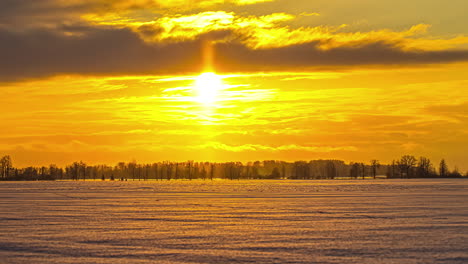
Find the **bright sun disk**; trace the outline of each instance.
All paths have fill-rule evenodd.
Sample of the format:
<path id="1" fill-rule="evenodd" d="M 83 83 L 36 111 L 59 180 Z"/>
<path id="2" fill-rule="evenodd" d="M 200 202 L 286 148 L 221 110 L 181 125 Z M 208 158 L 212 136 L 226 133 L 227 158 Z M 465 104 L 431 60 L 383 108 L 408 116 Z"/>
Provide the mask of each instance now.
<path id="1" fill-rule="evenodd" d="M 197 101 L 207 104 L 214 103 L 217 99 L 219 92 L 223 87 L 222 77 L 212 72 L 205 72 L 198 76 L 195 83 L 195 88 L 198 94 L 197 97 Z"/>

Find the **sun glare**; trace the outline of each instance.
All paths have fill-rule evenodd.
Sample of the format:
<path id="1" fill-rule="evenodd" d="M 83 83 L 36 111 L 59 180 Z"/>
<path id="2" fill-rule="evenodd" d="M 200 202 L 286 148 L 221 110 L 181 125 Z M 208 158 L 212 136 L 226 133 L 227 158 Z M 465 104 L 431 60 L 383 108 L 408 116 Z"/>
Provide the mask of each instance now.
<path id="1" fill-rule="evenodd" d="M 224 85 L 222 79 L 222 77 L 212 72 L 206 72 L 196 77 L 195 87 L 197 94 L 197 101 L 206 104 L 214 103 L 217 99 L 220 91 Z"/>

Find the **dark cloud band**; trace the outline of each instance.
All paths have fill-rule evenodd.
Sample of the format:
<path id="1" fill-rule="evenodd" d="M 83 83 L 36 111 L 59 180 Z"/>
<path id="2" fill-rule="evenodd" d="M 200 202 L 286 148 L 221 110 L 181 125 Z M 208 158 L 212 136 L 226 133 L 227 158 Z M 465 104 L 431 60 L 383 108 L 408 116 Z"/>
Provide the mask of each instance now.
<path id="1" fill-rule="evenodd" d="M 195 41 L 161 44 L 152 44 L 144 42 L 137 34 L 128 29 L 115 29 L 84 26 L 56 30 L 35 29 L 18 32 L 0 28 L 0 81 L 13 81 L 26 78 L 35 78 L 63 74 L 115 75 L 142 74 L 177 74 L 199 72 L 202 68 L 202 37 Z M 318 43 L 309 43 L 279 48 L 253 50 L 239 43 L 228 42 L 216 44 L 216 66 L 219 71 L 232 72 L 279 71 L 301 71 L 328 66 L 335 67 L 346 67 L 364 65 L 412 65 L 456 62 L 468 60 L 468 50 L 453 51 L 406 51 L 399 48 L 396 44 L 379 42 L 351 47 L 343 47 L 326 50 L 318 49 Z"/>

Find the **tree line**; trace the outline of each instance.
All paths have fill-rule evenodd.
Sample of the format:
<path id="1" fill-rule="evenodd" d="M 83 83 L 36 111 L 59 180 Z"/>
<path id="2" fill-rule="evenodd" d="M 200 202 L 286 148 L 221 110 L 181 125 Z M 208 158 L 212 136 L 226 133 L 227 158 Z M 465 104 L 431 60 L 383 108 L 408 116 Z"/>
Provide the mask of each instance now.
<path id="1" fill-rule="evenodd" d="M 88 165 L 82 161 L 73 163 L 63 168 L 54 165 L 38 167 L 14 168 L 10 155 L 0 158 L 0 180 L 102 180 L 121 181 L 136 180 L 140 181 L 151 180 L 176 180 L 183 179 L 188 180 L 201 179 L 205 180 L 222 179 L 238 180 L 245 179 L 328 179 L 349 178 L 353 179 L 380 178 L 455 178 L 468 177 L 468 171 L 464 176 L 456 168 L 449 170 L 445 160 L 441 160 L 437 167 L 427 158 L 423 157 L 417 158 L 410 155 L 405 155 L 389 164 L 382 164 L 377 160 L 372 160 L 368 163 L 356 162 L 347 163 L 339 160 L 319 160 L 290 162 L 270 160 L 244 163 L 238 162 L 229 162 L 221 163 L 188 161 L 184 162 L 173 162 L 167 161 L 149 164 L 140 164 L 135 161 L 129 162 L 119 162 L 115 166 L 101 165 Z"/>

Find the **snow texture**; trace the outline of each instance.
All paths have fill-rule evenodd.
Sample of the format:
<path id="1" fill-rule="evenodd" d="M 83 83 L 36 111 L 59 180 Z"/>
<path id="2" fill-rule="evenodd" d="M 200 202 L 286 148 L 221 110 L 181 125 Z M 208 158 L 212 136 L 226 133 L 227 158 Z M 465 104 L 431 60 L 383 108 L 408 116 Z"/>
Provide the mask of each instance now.
<path id="1" fill-rule="evenodd" d="M 468 179 L 431 179 L 425 180 L 280 181 L 226 181 L 76 182 L 0 182 L 0 263 L 251 263 L 468 263 Z"/>

